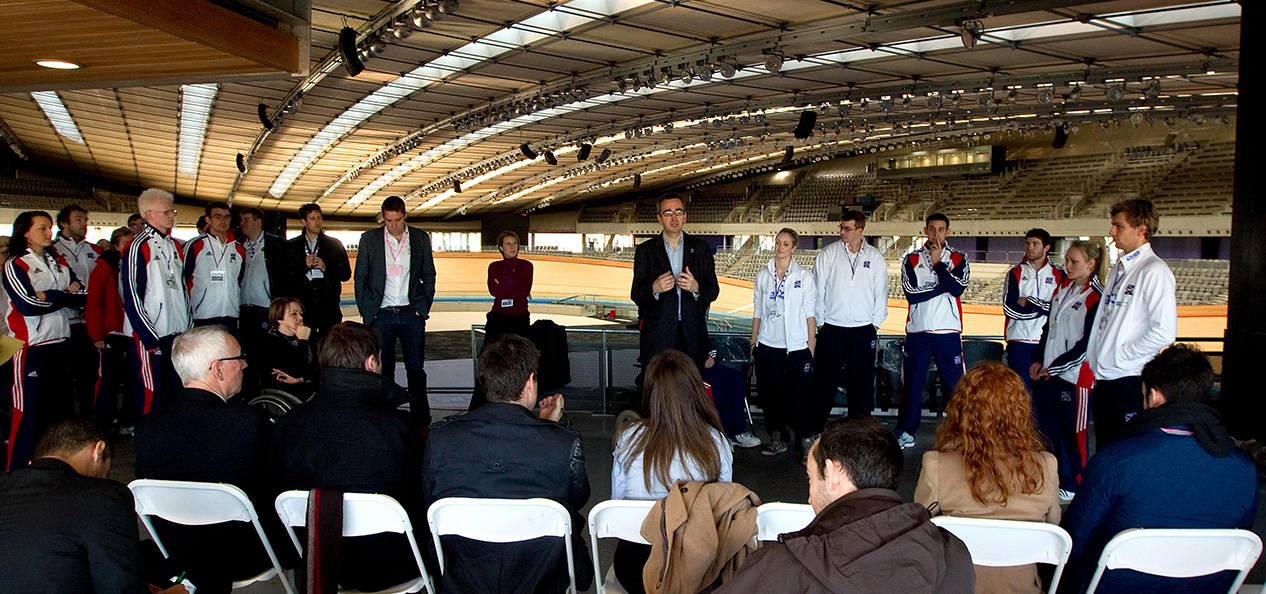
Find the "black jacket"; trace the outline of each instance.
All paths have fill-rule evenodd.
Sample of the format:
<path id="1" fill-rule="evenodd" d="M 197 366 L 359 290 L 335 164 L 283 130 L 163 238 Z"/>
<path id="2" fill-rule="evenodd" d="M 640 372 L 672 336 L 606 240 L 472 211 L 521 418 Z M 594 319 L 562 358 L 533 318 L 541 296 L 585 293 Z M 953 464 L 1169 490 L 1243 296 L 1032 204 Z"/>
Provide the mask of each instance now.
<path id="1" fill-rule="evenodd" d="M 591 562 L 582 532 L 586 520 L 578 513 L 590 496 L 580 433 L 559 423 L 539 419 L 533 412 L 515 403 L 491 402 L 463 415 L 449 417 L 432 425 L 424 463 L 424 497 L 426 505 L 447 497 L 506 498 L 514 499 L 549 498 L 572 510 L 573 557 L 579 591 L 588 588 L 593 578 Z M 447 568 L 443 576 L 441 591 L 487 594 L 500 593 L 560 592 L 566 588 L 567 575 L 564 544 L 555 538 L 500 544 L 478 542 L 451 535 L 442 538 Z"/>
<path id="2" fill-rule="evenodd" d="M 654 355 L 673 347 L 676 340 L 678 298 L 676 289 L 660 294 L 658 301 L 654 296 L 653 283 L 657 278 L 671 269 L 662 234 L 638 244 L 635 254 L 631 298 L 637 304 L 641 325 L 641 342 L 640 361 L 644 367 Z M 686 290 L 681 290 L 681 320 L 688 355 L 701 366 L 709 349 L 706 324 L 710 305 L 720 294 L 711 247 L 701 239 L 683 232 L 683 271 L 688 268 L 699 284 L 698 297 Z"/>
<path id="3" fill-rule="evenodd" d="M 214 393 L 194 388 L 184 388 L 165 406 L 146 415 L 137 422 L 134 440 L 136 455 L 136 477 L 141 478 L 233 484 L 243 490 L 251 500 L 279 559 L 288 567 L 295 562 L 294 549 L 274 511 L 274 499 L 279 492 L 268 468 L 268 453 L 271 440 L 272 420 L 262 408 L 227 402 Z M 223 589 L 233 581 L 253 576 L 270 567 L 271 563 L 252 526 L 238 522 L 206 526 L 181 526 L 156 518 L 154 523 L 176 566 L 189 572 L 191 581 L 200 586 L 214 582 Z"/>
<path id="4" fill-rule="evenodd" d="M 305 400 L 312 395 L 316 384 L 316 345 L 314 341 L 293 339 L 281 334 L 276 328 L 265 334 L 262 340 L 262 347 L 256 357 L 251 361 L 252 366 L 259 365 L 257 372 L 261 379 L 261 388 L 279 390 Z M 295 378 L 302 378 L 304 383 L 290 384 L 279 381 L 272 373 L 275 368 Z"/>
<path id="5" fill-rule="evenodd" d="M 7 594 L 83 593 L 92 594 L 148 594 L 148 587 L 142 575 L 142 558 L 133 498 L 127 487 L 114 481 L 81 476 L 67 463 L 51 458 L 39 458 L 25 468 L 0 476 L 0 588 Z"/>
<path id="6" fill-rule="evenodd" d="M 871 488 L 858 490 L 840 497 L 823 509 L 807 527 L 799 531 L 780 535 L 778 543 L 766 544 L 746 559 L 740 571 L 720 588 L 717 593 L 839 593 L 882 592 L 968 594 L 974 591 L 975 575 L 971 557 L 965 545 L 956 537 L 932 523 L 928 511 L 916 503 L 902 503 L 897 493 L 886 489 Z"/>
<path id="7" fill-rule="evenodd" d="M 343 283 L 351 278 L 351 270 L 346 250 L 341 241 L 327 235 L 323 232 L 317 238 L 316 255 L 324 261 L 326 268 L 322 278 L 310 282 L 305 278 L 308 268 L 305 263 L 307 252 L 307 238 L 303 233 L 287 242 L 291 253 L 292 269 L 296 271 L 296 280 L 299 288 L 295 295 L 304 301 L 306 317 L 313 328 L 323 331 L 343 318 L 339 307 Z"/>
<path id="8" fill-rule="evenodd" d="M 414 434 L 406 414 L 396 408 L 408 399 L 408 393 L 384 376 L 359 369 L 320 367 L 317 372 L 317 388 L 313 398 L 276 420 L 271 450 L 272 466 L 283 490 L 308 490 L 315 487 L 337 488 L 348 492 L 377 493 L 394 497 L 409 513 L 419 543 L 427 541 L 425 509 L 421 504 L 421 473 L 422 443 Z M 416 565 L 406 539 L 397 533 L 343 539 L 339 584 L 347 588 L 369 591 L 381 590 L 417 576 Z"/>
<path id="9" fill-rule="evenodd" d="M 365 324 L 372 324 L 380 309 L 383 301 L 386 279 L 385 241 L 383 226 L 363 232 L 358 245 L 354 287 L 357 306 Z M 436 275 L 429 234 L 418 228 L 408 227 L 410 262 L 408 274 L 408 297 L 410 306 L 425 320 L 429 315 L 429 311 L 434 300 Z"/>
<path id="10" fill-rule="evenodd" d="M 285 296 L 298 296 L 300 275 L 297 273 L 305 271 L 306 267 L 295 267 L 292 247 L 283 237 L 269 232 L 263 232 L 265 265 L 267 271 L 270 292 L 269 297 L 273 299 Z M 247 238 L 244 233 L 237 236 L 238 242 L 245 244 Z"/>

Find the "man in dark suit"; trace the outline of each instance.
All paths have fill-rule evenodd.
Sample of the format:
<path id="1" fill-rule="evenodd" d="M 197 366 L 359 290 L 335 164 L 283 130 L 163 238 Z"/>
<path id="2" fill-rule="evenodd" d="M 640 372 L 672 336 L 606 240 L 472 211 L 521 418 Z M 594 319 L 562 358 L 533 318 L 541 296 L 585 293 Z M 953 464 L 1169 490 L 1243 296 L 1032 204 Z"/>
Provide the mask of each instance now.
<path id="1" fill-rule="evenodd" d="M 303 271 L 298 283 L 297 295 L 305 303 L 305 320 L 318 336 L 323 336 L 327 329 L 343 320 L 340 305 L 342 283 L 351 278 L 351 270 L 346 250 L 340 240 L 327 236 L 323 231 L 323 214 L 318 204 L 307 204 L 300 207 L 298 214 L 303 227 L 303 234 L 288 241 L 294 269 Z"/>
<path id="2" fill-rule="evenodd" d="M 410 397 L 390 379 L 381 375 L 379 340 L 373 328 L 351 321 L 333 326 L 319 346 L 317 391 L 310 400 L 279 418 L 274 429 L 271 450 L 271 465 L 283 490 L 329 488 L 351 492 L 384 494 L 395 498 L 409 513 L 420 543 L 425 540 L 425 508 L 421 503 L 421 468 L 422 444 L 407 416 L 397 408 Z M 339 583 L 345 588 L 375 592 L 417 577 L 418 573 L 409 544 L 403 535 L 391 533 L 344 538 L 340 554 Z"/>
<path id="3" fill-rule="evenodd" d="M 675 194 L 666 194 L 658 201 L 657 218 L 664 229 L 660 237 L 649 239 L 636 247 L 631 297 L 638 306 L 641 323 L 641 347 L 639 360 L 644 367 L 654 355 L 671 348 L 683 351 L 701 368 L 710 350 L 706 325 L 709 306 L 720 294 L 711 247 L 703 240 L 685 233 L 682 229 L 686 219 L 683 201 Z"/>
<path id="4" fill-rule="evenodd" d="M 383 373 L 390 378 L 395 377 L 395 348 L 398 339 L 402 347 L 413 416 L 421 427 L 430 425 L 431 418 L 426 390 L 427 380 L 424 368 L 425 352 L 425 324 L 434 297 L 436 276 L 429 233 L 406 225 L 405 204 L 399 196 L 392 196 L 384 200 L 382 207 L 383 228 L 367 230 L 360 238 L 354 278 L 356 303 L 364 323 L 375 327 L 380 338 Z"/>
<path id="5" fill-rule="evenodd" d="M 293 565 L 294 550 L 272 508 L 278 489 L 271 486 L 267 464 L 272 421 L 263 409 L 227 401 L 240 391 L 246 364 L 239 343 L 220 326 L 198 326 L 178 337 L 173 345 L 172 362 L 183 381 L 183 388 L 171 402 L 140 419 L 135 428 L 136 476 L 142 478 L 235 484 L 251 499 L 279 558 L 287 566 Z M 173 565 L 186 572 L 201 592 L 229 592 L 233 581 L 251 577 L 271 567 L 271 562 L 251 525 L 237 522 L 205 526 L 182 526 L 154 518 L 155 527 L 172 556 Z"/>
<path id="6" fill-rule="evenodd" d="M 113 453 L 104 430 L 87 419 L 75 419 L 56 424 L 43 434 L 34 448 L 34 461 L 27 467 L 0 476 L 0 589 L 9 594 L 81 593 L 88 594 L 148 594 L 150 590 L 143 576 L 142 556 L 132 495 L 126 486 L 107 479 Z M 168 592 L 185 592 L 184 586 L 173 586 Z"/>
<path id="7" fill-rule="evenodd" d="M 527 499 L 540 497 L 554 500 L 572 512 L 573 560 L 578 590 L 587 590 L 593 577 L 591 561 L 581 532 L 585 522 L 579 511 L 586 503 L 590 494 L 580 433 L 558 422 L 563 412 L 564 399 L 560 393 L 540 400 L 539 415 L 532 413 L 538 402 L 536 373 L 540 354 L 530 340 L 514 334 L 504 334 L 485 344 L 478 361 L 477 380 L 485 391 L 488 403 L 466 414 L 446 418 L 432 427 L 423 464 L 424 502 L 427 506 L 442 498 L 455 497 Z M 553 537 L 514 543 L 487 543 L 456 536 L 443 536 L 442 545 L 447 563 L 441 591 L 495 594 L 557 593 L 566 589 L 568 579 L 564 543 Z"/>
<path id="8" fill-rule="evenodd" d="M 241 235 L 238 239 L 246 251 L 245 268 L 241 286 L 240 336 L 243 349 L 253 356 L 256 347 L 270 329 L 268 308 L 273 298 L 287 296 L 295 296 L 298 269 L 295 268 L 291 249 L 283 237 L 264 231 L 264 214 L 261 209 L 252 207 L 242 210 L 240 217 Z"/>

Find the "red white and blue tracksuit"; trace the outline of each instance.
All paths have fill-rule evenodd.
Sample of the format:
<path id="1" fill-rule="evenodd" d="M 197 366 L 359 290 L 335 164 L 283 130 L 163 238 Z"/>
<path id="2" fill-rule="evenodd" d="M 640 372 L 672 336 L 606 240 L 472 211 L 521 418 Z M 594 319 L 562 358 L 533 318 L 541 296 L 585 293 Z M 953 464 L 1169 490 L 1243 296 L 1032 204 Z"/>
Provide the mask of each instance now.
<path id="1" fill-rule="evenodd" d="M 1026 261 L 1012 268 L 1006 276 L 1003 309 L 1005 317 L 1004 337 L 1007 343 L 1007 361 L 1009 366 L 1020 375 L 1031 394 L 1032 390 L 1028 367 L 1035 358 L 1034 353 L 1040 340 L 1050 309 L 1050 303 L 1056 287 L 1065 277 L 1064 271 L 1044 258 L 1041 266 L 1036 267 Z M 1020 300 L 1027 297 L 1027 302 L 1021 306 Z"/>
<path id="2" fill-rule="evenodd" d="M 14 383 L 12 389 L 13 412 L 6 468 L 13 470 L 24 467 L 30 462 L 38 431 L 74 412 L 67 388 L 65 342 L 70 335 L 69 317 L 71 308 L 83 306 L 84 295 L 66 292 L 67 287 L 77 279 L 65 260 L 50 248 L 41 256 L 27 250 L 4 263 L 3 285 L 9 298 L 9 305 L 5 313 L 9 335 L 26 343 L 13 358 Z"/>
<path id="3" fill-rule="evenodd" d="M 1033 407 L 1039 428 L 1050 443 L 1052 452 L 1057 458 L 1061 489 L 1075 493 L 1088 457 L 1087 434 L 1089 404 L 1095 380 L 1086 356 L 1090 334 L 1098 309 L 1103 289 L 1097 278 L 1078 287 L 1065 277 L 1058 285 L 1050 304 L 1049 316 L 1032 361 L 1041 364 L 1050 374 L 1050 378 L 1033 382 Z"/>
<path id="4" fill-rule="evenodd" d="M 162 396 L 174 396 L 182 384 L 171 365 L 170 352 L 174 338 L 191 327 L 191 318 L 184 281 L 182 252 L 176 242 L 168 235 L 147 224 L 141 233 L 132 239 L 123 251 L 119 282 L 125 315 L 124 332 L 133 338 L 129 355 L 133 357 L 136 381 L 137 419 L 162 402 Z"/>
<path id="5" fill-rule="evenodd" d="M 939 261 L 933 262 L 926 246 L 905 256 L 902 268 L 902 283 L 909 306 L 906 330 L 905 354 L 902 373 L 903 388 L 896 431 L 913 435 L 919 427 L 925 383 L 930 359 L 934 356 L 945 393 L 950 394 L 965 371 L 961 341 L 962 325 L 961 296 L 969 284 L 970 270 L 966 255 L 946 245 L 942 250 Z"/>
<path id="6" fill-rule="evenodd" d="M 225 242 L 210 234 L 199 235 L 185 244 L 183 273 L 189 294 L 189 300 L 194 325 L 221 325 L 234 335 L 238 335 L 238 318 L 241 308 L 241 282 L 244 277 L 246 252 L 244 246 L 237 242 L 230 231 Z"/>

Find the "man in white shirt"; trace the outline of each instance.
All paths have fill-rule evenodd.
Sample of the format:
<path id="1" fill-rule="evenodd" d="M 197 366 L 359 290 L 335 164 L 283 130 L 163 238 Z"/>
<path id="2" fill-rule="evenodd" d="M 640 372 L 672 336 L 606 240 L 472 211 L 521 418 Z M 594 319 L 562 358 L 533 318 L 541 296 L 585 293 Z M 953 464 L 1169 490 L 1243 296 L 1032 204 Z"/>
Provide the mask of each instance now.
<path id="1" fill-rule="evenodd" d="M 232 216 L 228 203 L 214 202 L 205 207 L 206 232 L 193 238 L 185 245 L 184 272 L 189 292 L 194 326 L 219 325 L 236 338 L 238 331 L 238 316 L 240 312 L 240 287 L 244 272 L 245 250 L 230 230 Z"/>
<path id="2" fill-rule="evenodd" d="M 426 390 L 427 378 L 424 368 L 425 348 L 425 322 L 434 299 L 436 276 L 429 233 L 406 225 L 406 206 L 400 197 L 392 196 L 384 200 L 381 213 L 384 225 L 365 232 L 360 238 L 354 277 L 356 303 L 365 324 L 374 326 L 380 338 L 382 373 L 394 379 L 396 344 L 399 339 L 405 364 L 413 418 L 423 427 L 429 426 L 431 419 Z"/>
<path id="3" fill-rule="evenodd" d="M 810 423 L 813 433 L 820 433 L 834 403 L 842 372 L 845 377 L 849 416 L 870 416 L 874 402 L 874 375 L 878 328 L 887 317 L 888 275 L 882 252 L 865 242 L 864 231 L 867 216 L 861 211 L 850 210 L 844 214 L 839 226 L 841 240 L 823 248 L 815 259 L 814 272 L 818 297 L 818 321 L 813 390 L 815 397 Z"/>
<path id="4" fill-rule="evenodd" d="M 1005 322 L 1004 336 L 1007 344 L 1006 349 L 1008 365 L 1021 376 L 1027 390 L 1032 393 L 1032 381 L 1029 374 L 1029 368 L 1040 343 L 1043 330 L 1050 312 L 1051 302 L 1055 289 L 1065 277 L 1063 270 L 1049 261 L 1048 255 L 1052 241 L 1051 235 L 1043 229 L 1035 228 L 1028 231 L 1025 236 L 1025 260 L 1011 269 L 1006 276 L 1003 307 Z"/>
<path id="5" fill-rule="evenodd" d="M 1144 409 L 1141 378 L 1142 367 L 1176 339 L 1177 323 L 1175 280 L 1171 269 L 1152 250 L 1150 239 L 1158 228 L 1159 218 L 1152 203 L 1146 200 L 1136 199 L 1119 202 L 1112 207 L 1110 235 L 1122 252 L 1110 275 L 1092 328 L 1087 351 L 1087 360 L 1096 378 L 1093 406 L 1095 426 L 1096 447 L 1100 448 L 1121 436 L 1125 422 Z"/>
<path id="6" fill-rule="evenodd" d="M 88 211 L 80 205 L 72 204 L 64 207 L 58 213 L 56 222 L 59 229 L 58 237 L 53 245 L 72 270 L 86 293 L 90 276 L 103 249 L 91 242 L 85 241 L 88 221 Z M 88 415 L 92 414 L 98 370 L 96 363 L 98 354 L 88 333 L 82 309 L 68 309 L 71 334 L 67 344 L 70 351 L 67 356 L 72 363 L 69 376 L 80 414 Z"/>
<path id="7" fill-rule="evenodd" d="M 245 270 L 241 284 L 240 342 L 248 355 L 254 356 L 260 342 L 270 329 L 268 310 L 272 298 L 295 295 L 294 289 L 296 272 L 291 265 L 288 246 L 281 236 L 264 231 L 264 214 L 261 209 L 252 207 L 242 210 L 240 217 L 242 236 L 239 241 L 245 252 Z"/>

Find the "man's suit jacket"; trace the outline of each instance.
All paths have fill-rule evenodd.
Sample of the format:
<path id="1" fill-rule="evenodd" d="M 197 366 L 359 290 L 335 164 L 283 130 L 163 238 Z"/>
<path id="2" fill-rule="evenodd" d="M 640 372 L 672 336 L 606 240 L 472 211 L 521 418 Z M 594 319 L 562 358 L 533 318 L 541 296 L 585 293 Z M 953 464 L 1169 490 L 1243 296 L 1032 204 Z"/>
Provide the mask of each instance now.
<path id="1" fill-rule="evenodd" d="M 299 286 L 297 296 L 305 303 L 305 318 L 310 326 L 322 331 L 340 321 L 342 317 L 339 307 L 343 282 L 351 278 L 351 270 L 346 250 L 341 241 L 327 235 L 323 232 L 317 238 L 317 256 L 323 259 L 326 267 L 322 278 L 315 282 L 308 282 L 305 276 L 308 270 L 305 260 L 307 242 L 303 233 L 287 242 L 290 249 L 293 269 L 297 271 L 296 280 Z"/>
<path id="2" fill-rule="evenodd" d="M 263 231 L 265 263 L 269 282 L 270 299 L 281 297 L 298 296 L 299 287 L 298 280 L 301 272 L 307 272 L 305 267 L 296 268 L 292 248 L 282 236 Z M 245 243 L 247 239 L 244 233 L 237 237 L 239 243 Z"/>
<path id="3" fill-rule="evenodd" d="M 148 587 L 142 573 L 142 557 L 133 497 L 127 487 L 117 482 L 79 475 L 69 464 L 53 458 L 39 458 L 25 468 L 0 476 L 0 589 L 7 594 L 83 593 L 90 594 L 148 594 Z"/>
<path id="4" fill-rule="evenodd" d="M 283 527 L 273 511 L 273 500 L 279 492 L 268 465 L 273 421 L 263 409 L 224 400 L 212 392 L 186 387 L 169 403 L 138 420 L 135 431 L 136 477 L 151 479 L 227 483 L 241 488 L 251 500 L 280 559 L 289 566 L 294 556 Z M 270 562 L 251 525 L 237 522 L 212 526 L 182 526 L 155 519 L 155 525 L 178 566 L 188 570 L 195 585 L 208 581 L 206 576 L 229 581 L 252 576 L 269 567 Z"/>
<path id="5" fill-rule="evenodd" d="M 355 293 L 357 306 L 365 324 L 372 324 L 382 305 L 386 280 L 385 240 L 383 227 L 379 227 L 363 233 L 360 240 L 355 271 Z M 408 289 L 409 304 L 424 320 L 428 318 L 430 308 L 434 300 L 436 275 L 429 234 L 418 228 L 408 227 L 410 258 Z"/>
<path id="6" fill-rule="evenodd" d="M 671 269 L 662 234 L 638 244 L 635 254 L 631 298 L 637 304 L 641 321 L 641 348 L 639 360 L 644 367 L 654 355 L 675 346 L 678 299 L 677 290 L 670 290 L 660 295 L 658 301 L 654 296 L 653 283 L 660 276 Z M 683 232 L 683 273 L 687 267 L 699 285 L 698 297 L 685 290 L 681 290 L 681 317 L 687 354 L 701 366 L 709 349 L 706 323 L 710 304 L 718 297 L 719 289 L 711 247 L 701 239 Z"/>

